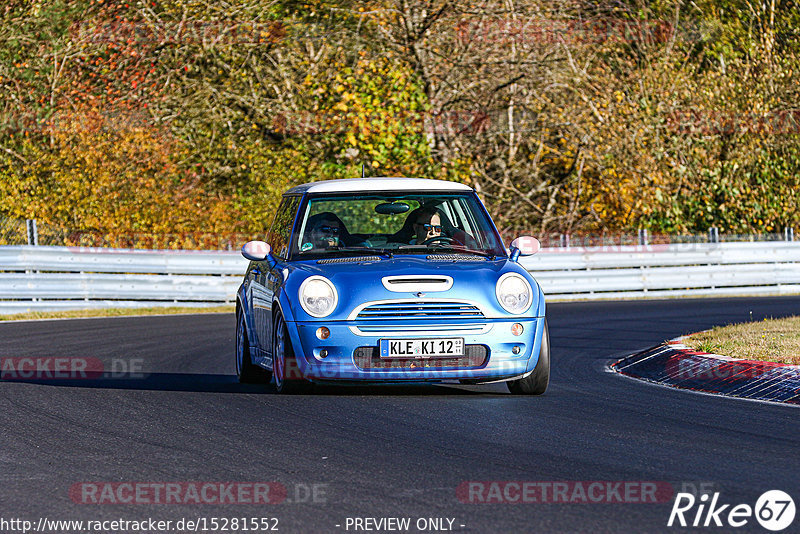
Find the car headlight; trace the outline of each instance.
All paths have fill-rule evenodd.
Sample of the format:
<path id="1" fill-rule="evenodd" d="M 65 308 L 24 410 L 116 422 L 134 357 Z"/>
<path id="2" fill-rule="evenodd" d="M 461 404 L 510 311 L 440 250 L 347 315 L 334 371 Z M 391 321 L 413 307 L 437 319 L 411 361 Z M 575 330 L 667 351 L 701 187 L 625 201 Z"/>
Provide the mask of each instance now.
<path id="1" fill-rule="evenodd" d="M 532 300 L 532 290 L 530 285 L 527 280 L 520 275 L 515 273 L 506 273 L 499 278 L 496 287 L 496 296 L 501 306 L 510 313 L 515 314 L 520 314 L 526 311 L 530 307 Z"/>
<path id="2" fill-rule="evenodd" d="M 310 315 L 318 318 L 325 317 L 331 314 L 335 308 L 338 301 L 338 295 L 334 286 L 329 280 L 321 276 L 311 276 L 302 283 L 299 290 L 299 295 L 301 307 Z"/>

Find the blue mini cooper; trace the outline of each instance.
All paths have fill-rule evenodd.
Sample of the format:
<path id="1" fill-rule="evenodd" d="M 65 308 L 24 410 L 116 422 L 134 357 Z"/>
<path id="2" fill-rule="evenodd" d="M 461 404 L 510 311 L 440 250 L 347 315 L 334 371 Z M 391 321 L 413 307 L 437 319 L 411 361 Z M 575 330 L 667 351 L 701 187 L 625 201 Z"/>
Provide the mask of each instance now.
<path id="1" fill-rule="evenodd" d="M 517 237 L 507 251 L 491 219 L 475 192 L 468 186 L 452 182 L 410 178 L 365 178 L 316 182 L 295 187 L 285 192 L 268 234 L 268 242 L 252 241 L 243 246 L 242 254 L 250 263 L 237 295 L 236 371 L 241 383 L 273 380 L 277 392 L 297 392 L 314 383 L 379 383 L 383 384 L 438 383 L 478 384 L 505 381 L 513 394 L 543 394 L 548 386 L 550 371 L 549 338 L 543 293 L 534 278 L 517 262 L 521 254 L 534 254 L 540 247 L 535 237 Z"/>

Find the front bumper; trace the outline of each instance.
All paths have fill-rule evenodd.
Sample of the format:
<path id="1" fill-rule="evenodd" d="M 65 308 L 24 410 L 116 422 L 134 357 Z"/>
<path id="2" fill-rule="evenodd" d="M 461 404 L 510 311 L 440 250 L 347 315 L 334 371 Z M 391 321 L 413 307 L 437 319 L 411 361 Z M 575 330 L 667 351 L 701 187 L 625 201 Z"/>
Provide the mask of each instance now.
<path id="1" fill-rule="evenodd" d="M 436 382 L 465 380 L 475 383 L 497 381 L 520 377 L 533 370 L 538 360 L 544 317 L 483 320 L 479 322 L 445 325 L 422 321 L 409 321 L 401 328 L 396 325 L 383 329 L 373 323 L 368 330 L 354 321 L 334 321 L 292 322 L 286 324 L 296 356 L 298 377 L 317 382 Z M 456 361 L 433 358 L 427 359 L 410 359 L 403 362 L 389 362 L 379 360 L 378 349 L 380 339 L 438 338 L 436 337 L 462 337 L 467 347 L 467 358 Z M 321 325 L 330 329 L 330 336 L 324 340 L 317 339 L 316 332 Z M 517 337 L 511 333 L 511 327 L 515 322 L 523 325 L 523 334 Z M 518 355 L 512 352 L 515 346 L 520 348 Z M 323 351 L 327 351 L 327 356 L 322 357 Z"/>

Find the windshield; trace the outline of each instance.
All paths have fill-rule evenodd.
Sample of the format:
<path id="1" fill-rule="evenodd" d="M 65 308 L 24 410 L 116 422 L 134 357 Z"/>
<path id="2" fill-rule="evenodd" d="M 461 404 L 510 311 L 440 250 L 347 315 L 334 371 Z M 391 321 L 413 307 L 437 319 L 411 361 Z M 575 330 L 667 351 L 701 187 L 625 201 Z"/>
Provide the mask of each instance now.
<path id="1" fill-rule="evenodd" d="M 506 256 L 505 249 L 487 215 L 473 193 L 405 193 L 377 193 L 311 197 L 305 205 L 292 247 L 292 256 L 299 259 L 357 254 L 421 254 L 454 252 L 481 255 L 488 257 Z"/>

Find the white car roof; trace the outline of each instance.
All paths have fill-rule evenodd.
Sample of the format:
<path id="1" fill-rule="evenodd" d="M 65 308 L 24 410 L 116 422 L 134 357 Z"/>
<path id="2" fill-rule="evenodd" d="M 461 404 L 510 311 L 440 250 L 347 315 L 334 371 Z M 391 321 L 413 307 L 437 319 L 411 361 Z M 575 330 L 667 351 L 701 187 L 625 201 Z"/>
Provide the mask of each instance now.
<path id="1" fill-rule="evenodd" d="M 289 189 L 285 194 L 320 193 L 353 192 L 392 191 L 412 191 L 416 192 L 435 191 L 472 191 L 472 188 L 464 184 L 449 181 L 428 179 L 399 177 L 371 177 L 367 178 L 360 178 L 328 180 L 303 184 Z"/>

